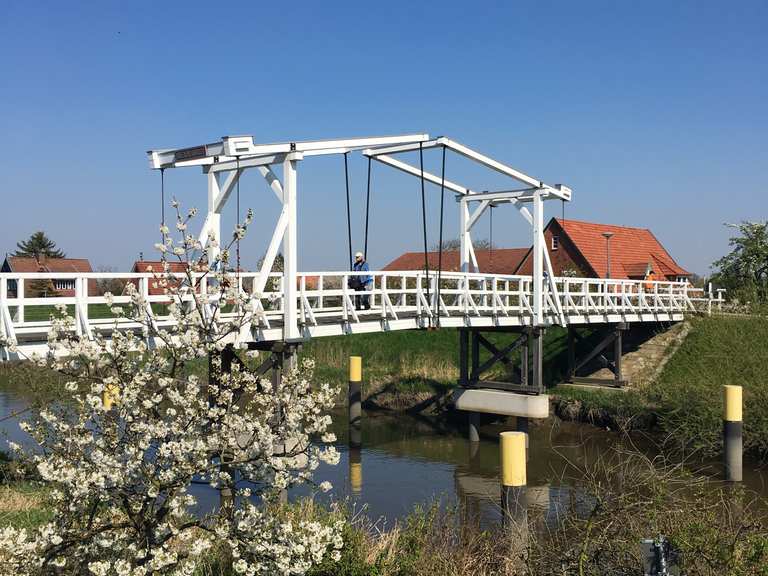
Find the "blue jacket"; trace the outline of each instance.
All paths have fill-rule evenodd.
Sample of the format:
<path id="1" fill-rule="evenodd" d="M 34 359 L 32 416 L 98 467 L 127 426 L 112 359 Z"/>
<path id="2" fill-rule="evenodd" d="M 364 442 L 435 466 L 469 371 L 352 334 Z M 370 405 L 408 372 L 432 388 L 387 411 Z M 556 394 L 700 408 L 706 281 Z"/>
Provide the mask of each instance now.
<path id="1" fill-rule="evenodd" d="M 353 265 L 353 271 L 359 272 L 360 271 L 369 271 L 370 269 L 368 263 L 365 261 L 359 262 L 361 263 L 355 262 Z M 360 275 L 358 277 L 362 285 L 367 285 L 371 283 L 373 279 L 371 275 Z"/>

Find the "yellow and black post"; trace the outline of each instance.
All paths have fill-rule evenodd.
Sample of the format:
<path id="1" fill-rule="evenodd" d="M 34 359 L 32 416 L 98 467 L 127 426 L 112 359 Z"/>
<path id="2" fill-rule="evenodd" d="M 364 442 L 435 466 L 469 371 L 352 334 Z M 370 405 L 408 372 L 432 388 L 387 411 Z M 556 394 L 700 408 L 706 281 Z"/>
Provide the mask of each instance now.
<path id="1" fill-rule="evenodd" d="M 349 473 L 351 494 L 356 495 L 360 495 L 362 491 L 362 485 L 363 481 L 362 472 L 362 461 L 361 446 L 351 446 L 349 450 Z"/>
<path id="2" fill-rule="evenodd" d="M 500 434 L 501 480 L 501 496 L 502 522 L 505 527 L 514 525 L 521 529 L 527 522 L 527 513 L 525 495 L 527 479 L 526 474 L 526 441 L 527 433 L 507 431 Z"/>
<path id="3" fill-rule="evenodd" d="M 742 481 L 742 455 L 743 451 L 742 432 L 743 427 L 742 392 L 742 387 L 737 385 L 724 385 L 724 410 L 723 431 L 725 479 L 729 481 L 738 482 Z"/>
<path id="4" fill-rule="evenodd" d="M 361 447 L 361 432 L 362 420 L 361 397 L 362 367 L 362 358 L 359 356 L 351 356 L 349 363 L 348 407 L 350 442 L 351 447 Z"/>
<path id="5" fill-rule="evenodd" d="M 120 390 L 117 384 L 112 383 L 106 384 L 102 393 L 102 401 L 104 406 L 107 411 L 111 411 L 114 405 L 118 403 L 119 401 Z"/>

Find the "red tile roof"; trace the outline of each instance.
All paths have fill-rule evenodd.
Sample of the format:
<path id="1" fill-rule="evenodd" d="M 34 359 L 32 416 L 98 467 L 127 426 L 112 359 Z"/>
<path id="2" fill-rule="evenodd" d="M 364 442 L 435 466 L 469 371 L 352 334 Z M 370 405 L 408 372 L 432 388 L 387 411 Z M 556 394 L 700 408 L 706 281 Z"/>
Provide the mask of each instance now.
<path id="1" fill-rule="evenodd" d="M 652 233 L 647 229 L 554 218 L 548 225 L 549 228 L 554 221 L 563 229 L 599 277 L 605 278 L 607 271 L 607 255 L 606 240 L 602 233 L 613 232 L 610 241 L 611 278 L 623 278 L 644 276 L 649 263 L 657 277 L 690 276 L 689 272 L 680 267 Z"/>
<path id="2" fill-rule="evenodd" d="M 476 254 L 480 272 L 499 274 L 512 274 L 516 269 L 529 250 L 525 248 L 512 248 L 510 249 L 476 250 Z M 406 252 L 385 266 L 382 270 L 389 271 L 395 271 L 424 270 L 424 252 Z M 442 271 L 459 271 L 460 267 L 459 251 L 444 251 L 442 255 Z M 426 253 L 430 270 L 436 270 L 438 266 L 439 252 L 435 251 Z"/>
<path id="3" fill-rule="evenodd" d="M 92 272 L 91 265 L 87 259 L 64 258 L 50 258 L 42 257 L 39 260 L 33 257 L 26 257 L 8 256 L 6 260 L 12 272 L 23 273 L 36 273 L 41 272 L 64 273 L 79 273 Z"/>
<path id="4" fill-rule="evenodd" d="M 158 274 L 162 274 L 164 269 L 162 261 L 151 261 L 142 260 L 138 261 L 135 261 L 132 268 L 132 272 L 139 273 L 146 273 L 151 271 L 147 269 L 151 266 L 152 268 L 151 272 Z M 187 268 L 186 264 L 178 261 L 168 261 L 169 268 L 172 273 L 184 273 Z"/>

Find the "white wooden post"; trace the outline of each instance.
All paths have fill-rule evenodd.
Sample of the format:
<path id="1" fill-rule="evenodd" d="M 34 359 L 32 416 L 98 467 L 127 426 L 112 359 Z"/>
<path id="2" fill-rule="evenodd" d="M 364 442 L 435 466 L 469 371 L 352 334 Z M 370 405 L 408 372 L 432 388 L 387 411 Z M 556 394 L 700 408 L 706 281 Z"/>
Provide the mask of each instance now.
<path id="1" fill-rule="evenodd" d="M 9 331 L 12 330 L 12 326 L 6 327 L 6 324 L 8 320 L 12 321 L 7 303 L 7 277 L 3 276 L 0 276 L 0 336 L 10 337 Z M 2 346 L 0 349 L 0 360 L 10 360 L 10 354 L 6 346 Z M 8 312 L 7 317 L 6 316 L 6 311 Z"/>
<path id="2" fill-rule="evenodd" d="M 497 291 L 497 280 L 496 276 L 491 278 L 492 286 L 492 314 L 494 318 L 498 315 L 497 307 L 497 300 L 498 296 Z"/>
<path id="3" fill-rule="evenodd" d="M 422 290 L 421 281 L 422 283 L 422 278 L 421 274 L 417 274 L 416 279 L 416 308 L 417 318 L 420 318 L 422 310 L 421 294 Z"/>
<path id="4" fill-rule="evenodd" d="M 468 226 L 469 222 L 469 212 L 468 203 L 463 195 L 459 201 L 460 219 L 459 233 L 460 239 L 460 270 L 465 273 L 469 272 L 470 256 L 470 250 L 471 238 Z"/>
<path id="5" fill-rule="evenodd" d="M 215 246 L 208 244 L 207 249 L 208 260 L 211 265 L 220 256 L 221 228 L 221 218 L 220 214 L 216 209 L 219 197 L 221 191 L 218 179 L 218 173 L 210 172 L 208 175 L 208 210 L 205 233 L 211 235 L 215 240 Z M 202 242 L 205 247 L 206 244 L 206 238 L 202 238 Z"/>
<path id="6" fill-rule="evenodd" d="M 89 296 L 88 289 L 88 277 L 81 277 L 76 280 L 76 286 L 79 279 L 80 285 L 80 297 L 79 295 L 80 306 L 82 310 L 81 315 L 81 319 L 83 323 L 83 332 L 88 338 L 92 338 L 91 329 L 89 323 L 89 305 L 88 300 Z"/>
<path id="7" fill-rule="evenodd" d="M 283 162 L 283 183 L 284 209 L 287 214 L 287 223 L 283 241 L 284 270 L 283 275 L 283 316 L 284 320 L 283 337 L 287 340 L 300 339 L 297 311 L 297 185 L 297 157 L 289 154 Z"/>
<path id="8" fill-rule="evenodd" d="M 3 315 L 3 311 L 8 308 L 7 301 L 8 297 L 8 293 L 7 284 L 8 280 L 6 276 L 0 276 L 0 334 L 5 334 L 4 327 L 5 319 Z M 18 297 L 18 290 L 17 292 L 17 299 Z"/>
<path id="9" fill-rule="evenodd" d="M 18 278 L 16 282 L 17 288 L 16 292 L 17 300 L 17 322 L 22 325 L 25 321 L 25 307 L 23 302 L 24 294 L 24 283 L 25 283 L 23 278 Z"/>
<path id="10" fill-rule="evenodd" d="M 381 319 L 386 320 L 387 316 L 387 312 L 386 307 L 387 299 L 386 295 L 387 289 L 387 278 L 386 274 L 381 276 L 380 285 L 380 289 L 381 295 L 380 299 L 381 309 Z"/>
<path id="11" fill-rule="evenodd" d="M 151 306 L 148 301 L 149 291 L 149 277 L 143 277 L 139 279 L 139 291 L 148 308 Z"/>
<path id="12" fill-rule="evenodd" d="M 306 291 L 306 276 L 301 276 L 300 281 L 300 288 L 301 300 L 299 308 L 300 314 L 301 324 L 306 326 L 306 321 L 307 313 L 304 306 Z"/>
<path id="13" fill-rule="evenodd" d="M 342 303 L 342 319 L 345 324 L 348 322 L 348 303 L 347 303 L 350 298 L 348 291 L 348 277 L 345 273 L 342 278 Z"/>
<path id="14" fill-rule="evenodd" d="M 543 220 L 543 203 L 540 190 L 535 190 L 533 198 L 533 296 L 534 325 L 538 326 L 544 324 L 543 311 L 543 283 L 544 247 L 542 242 L 544 225 Z"/>
<path id="15" fill-rule="evenodd" d="M 83 325 L 83 321 L 81 307 L 80 305 L 81 295 L 80 293 L 81 289 L 79 278 L 75 278 L 74 284 L 75 290 L 75 302 L 74 306 L 75 318 L 75 326 L 77 335 L 80 336 L 83 334 L 82 329 Z"/>

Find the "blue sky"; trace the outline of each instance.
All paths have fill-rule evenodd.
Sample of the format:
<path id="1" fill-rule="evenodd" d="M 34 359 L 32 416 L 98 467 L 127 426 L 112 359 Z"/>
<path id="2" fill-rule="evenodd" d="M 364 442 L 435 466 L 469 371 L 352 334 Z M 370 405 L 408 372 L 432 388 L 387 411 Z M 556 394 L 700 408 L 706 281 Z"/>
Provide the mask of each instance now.
<path id="1" fill-rule="evenodd" d="M 127 269 L 140 251 L 151 255 L 159 218 L 159 175 L 148 168 L 146 149 L 189 146 L 213 141 L 226 134 L 251 134 L 264 142 L 414 132 L 447 135 L 550 183 L 565 183 L 574 190 L 574 201 L 566 206 L 566 217 L 651 228 L 684 267 L 703 274 L 727 249 L 728 230 L 721 223 L 767 218 L 768 49 L 765 40 L 767 2 L 352 2 L 5 2 L 0 3 L 0 195 L 0 252 L 12 251 L 17 241 L 42 228 L 71 256 L 89 257 L 93 265 Z M 299 166 L 300 268 L 341 269 L 347 257 L 342 158 L 308 159 Z M 419 182 L 376 167 L 374 173 L 369 259 L 374 268 L 421 243 Z M 255 172 L 242 178 L 241 205 L 256 208 L 256 226 L 243 245 L 244 264 L 252 267 L 263 253 L 278 212 L 277 202 Z M 197 168 L 167 173 L 167 192 L 187 206 L 206 207 L 206 180 Z M 503 247 L 529 245 L 530 229 L 512 207 L 494 210 L 494 241 Z M 498 178 L 449 156 L 446 177 L 482 189 L 504 185 Z M 365 162 L 357 156 L 351 162 L 355 245 L 362 243 Z M 438 191 L 429 189 L 429 243 L 437 240 Z M 458 217 L 454 203 L 448 202 L 446 236 L 455 235 Z M 234 221 L 234 203 L 223 217 L 227 229 Z M 488 237 L 488 220 L 478 223 L 478 237 Z M 427 168 L 438 169 L 438 153 L 427 156 Z M 547 215 L 560 215 L 561 203 L 550 203 Z"/>

